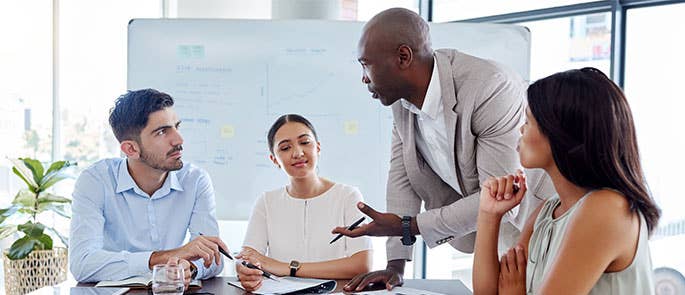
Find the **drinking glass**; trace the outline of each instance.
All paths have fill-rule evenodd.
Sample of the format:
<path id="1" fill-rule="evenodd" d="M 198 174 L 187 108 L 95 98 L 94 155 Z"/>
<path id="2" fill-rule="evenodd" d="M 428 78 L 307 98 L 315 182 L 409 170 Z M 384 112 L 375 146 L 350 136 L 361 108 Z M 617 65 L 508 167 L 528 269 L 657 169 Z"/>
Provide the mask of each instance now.
<path id="1" fill-rule="evenodd" d="M 184 288 L 184 269 L 179 265 L 158 264 L 153 266 L 152 279 L 152 290 L 154 295 L 162 294 L 167 295 L 179 295 L 183 294 Z"/>

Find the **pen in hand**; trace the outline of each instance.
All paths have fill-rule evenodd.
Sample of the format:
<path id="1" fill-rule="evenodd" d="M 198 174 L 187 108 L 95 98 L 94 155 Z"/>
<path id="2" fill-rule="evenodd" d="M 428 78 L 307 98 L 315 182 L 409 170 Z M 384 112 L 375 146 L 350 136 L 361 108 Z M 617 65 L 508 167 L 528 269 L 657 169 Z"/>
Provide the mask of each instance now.
<path id="1" fill-rule="evenodd" d="M 268 272 L 253 264 L 241 259 L 234 259 L 226 250 L 219 246 L 218 245 L 218 249 L 220 253 L 224 255 L 231 260 L 233 260 L 240 263 L 244 266 L 253 269 L 257 269 L 261 271 L 263 276 L 276 281 L 280 280 L 274 275 Z M 204 235 L 201 233 L 199 233 L 199 235 Z"/>
<path id="2" fill-rule="evenodd" d="M 354 229 L 365 220 L 365 217 L 361 217 L 360 219 L 355 222 L 346 229 L 351 230 L 353 230 Z M 343 237 L 343 234 L 338 234 L 333 240 L 328 243 L 331 244 L 333 243 L 342 237 Z"/>
<path id="3" fill-rule="evenodd" d="M 262 271 L 262 275 L 265 277 L 266 277 L 275 281 L 280 281 L 276 276 L 270 273 L 251 263 L 241 259 L 236 260 L 236 262 L 238 262 L 242 264 L 244 266 L 252 269 L 256 269 Z"/>

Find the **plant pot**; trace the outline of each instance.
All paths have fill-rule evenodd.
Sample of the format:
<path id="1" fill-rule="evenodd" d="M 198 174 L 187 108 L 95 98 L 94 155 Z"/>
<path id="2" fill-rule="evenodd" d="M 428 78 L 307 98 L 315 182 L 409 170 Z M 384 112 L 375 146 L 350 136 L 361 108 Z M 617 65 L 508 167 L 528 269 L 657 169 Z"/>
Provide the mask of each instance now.
<path id="1" fill-rule="evenodd" d="M 5 279 L 5 291 L 7 295 L 22 295 L 30 292 L 45 286 L 55 285 L 66 280 L 67 276 L 67 249 L 62 247 L 56 247 L 51 250 L 36 250 L 31 252 L 26 258 L 17 260 L 10 260 L 7 256 L 7 249 L 3 255 Z"/>

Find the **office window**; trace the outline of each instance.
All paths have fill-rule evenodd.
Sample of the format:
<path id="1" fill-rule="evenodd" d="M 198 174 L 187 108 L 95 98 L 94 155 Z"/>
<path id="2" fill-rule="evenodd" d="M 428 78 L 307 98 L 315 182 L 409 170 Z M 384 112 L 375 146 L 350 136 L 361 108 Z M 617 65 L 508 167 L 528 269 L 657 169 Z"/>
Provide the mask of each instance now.
<path id="1" fill-rule="evenodd" d="M 465 0 L 433 0 L 433 21 L 438 22 L 443 22 L 461 20 L 495 15 L 511 13 L 569 5 L 587 2 L 593 2 L 590 0 L 549 0 L 545 1 L 527 0 L 508 1 L 492 0 L 473 1 Z"/>
<path id="2" fill-rule="evenodd" d="M 115 99 L 126 91 L 126 75 L 127 25 L 131 18 L 154 18 L 161 17 L 161 1 L 151 0 L 141 1 L 135 0 L 111 1 L 74 0 L 60 2 L 59 13 L 60 17 L 59 30 L 59 66 L 61 133 L 61 158 L 77 161 L 81 170 L 100 158 L 119 155 L 119 145 L 113 136 L 108 124 L 108 111 Z"/>
<path id="3" fill-rule="evenodd" d="M 596 67 L 608 75 L 610 70 L 611 36 L 611 13 L 606 13 L 594 14 L 552 19 L 539 21 L 519 23 L 521 25 L 529 28 L 531 32 L 531 82 L 557 72 L 575 68 L 580 68 L 589 66 Z"/>
<path id="4" fill-rule="evenodd" d="M 412 10 L 419 13 L 419 0 L 357 0 L 357 20 L 362 21 L 367 21 L 375 15 L 380 12 L 387 9 L 395 7 L 400 7 Z"/>
<path id="5" fill-rule="evenodd" d="M 662 212 L 659 228 L 652 237 L 650 244 L 654 269 L 669 268 L 685 274 L 685 257 L 682 253 L 685 243 L 685 200 L 681 191 L 682 173 L 685 162 L 682 154 L 685 149 L 685 138 L 681 129 L 685 124 L 685 101 L 682 89 L 683 71 L 685 67 L 685 38 L 685 27 L 682 23 L 682 18 L 685 14 L 685 4 L 662 6 L 627 10 L 625 81 L 625 91 L 634 116 L 642 163 L 649 187 Z M 656 285 L 665 294 L 680 294 L 666 292 L 673 286 L 668 284 Z M 657 282 L 663 274 L 674 279 L 678 277 L 672 273 L 657 272 Z M 685 287 L 685 279 L 680 276 L 681 287 Z M 682 293 L 685 289 L 679 289 Z"/>
<path id="6" fill-rule="evenodd" d="M 3 140 L 0 150 L 0 191 L 6 187 L 8 167 L 12 165 L 5 158 L 30 157 L 45 161 L 51 160 L 52 115 L 52 1 L 28 1 L 14 0 L 0 2 L 0 34 L 2 41 L 0 48 L 0 97 L 0 136 Z"/>

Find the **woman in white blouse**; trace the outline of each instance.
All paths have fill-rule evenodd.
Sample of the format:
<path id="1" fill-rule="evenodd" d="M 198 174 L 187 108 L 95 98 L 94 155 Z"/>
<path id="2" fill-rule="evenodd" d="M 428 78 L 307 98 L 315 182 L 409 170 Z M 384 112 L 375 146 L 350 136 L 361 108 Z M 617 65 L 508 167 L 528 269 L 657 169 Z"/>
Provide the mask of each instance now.
<path id="1" fill-rule="evenodd" d="M 349 279 L 358 274 L 368 272 L 371 267 L 371 243 L 369 237 L 349 238 L 345 237 L 331 244 L 328 243 L 335 237 L 331 232 L 333 228 L 343 225 L 350 225 L 363 216 L 355 205 L 363 199 L 360 191 L 355 187 L 330 181 L 317 175 L 317 164 L 321 149 L 315 130 L 310 122 L 303 117 L 295 114 L 288 114 L 278 118 L 271 127 L 267 136 L 271 160 L 275 166 L 283 170 L 289 177 L 290 183 L 284 187 L 264 193 L 257 201 L 250 218 L 242 252 L 238 257 L 249 261 L 278 276 L 290 276 L 335 279 Z M 238 264 L 236 268 L 241 284 L 249 291 L 259 289 L 262 281 L 261 271 L 247 268 Z"/>

